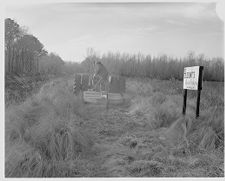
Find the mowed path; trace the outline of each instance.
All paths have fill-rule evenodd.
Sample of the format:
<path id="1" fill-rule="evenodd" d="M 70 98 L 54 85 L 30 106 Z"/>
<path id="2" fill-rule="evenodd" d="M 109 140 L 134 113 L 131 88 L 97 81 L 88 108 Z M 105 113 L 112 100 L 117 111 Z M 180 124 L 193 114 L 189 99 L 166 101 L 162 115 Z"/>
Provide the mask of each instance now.
<path id="1" fill-rule="evenodd" d="M 119 177 L 132 176 L 133 171 L 131 167 L 132 167 L 132 163 L 136 160 L 148 160 L 151 156 L 160 151 L 159 145 L 154 139 L 151 135 L 151 131 L 149 127 L 143 122 L 141 117 L 137 117 L 129 114 L 130 103 L 132 95 L 127 95 L 127 99 L 124 104 L 118 105 L 110 105 L 108 111 L 104 105 L 84 104 L 83 109 L 84 114 L 80 114 L 84 121 L 80 125 L 82 129 L 88 132 L 94 136 L 94 142 L 95 144 L 93 149 L 97 153 L 89 157 L 90 161 L 94 163 L 96 168 L 93 172 L 93 176 L 102 177 Z"/>
<path id="2" fill-rule="evenodd" d="M 81 129 L 82 129 L 88 132 L 92 135 L 94 135 L 94 142 L 95 144 L 93 150 L 97 151 L 96 152 L 96 156 L 89 158 L 96 166 L 95 172 L 93 176 L 101 177 L 112 176 L 124 176 L 128 175 L 123 167 L 125 163 L 120 163 L 120 161 L 123 162 L 123 157 L 129 156 L 129 152 L 132 151 L 129 147 L 124 145 L 120 144 L 121 138 L 128 134 L 132 130 L 129 126 L 130 118 L 126 113 L 126 108 L 118 106 L 110 107 L 107 111 L 104 106 L 105 105 L 100 105 L 86 104 L 84 108 L 86 113 L 82 117 L 84 121 L 81 124 Z"/>

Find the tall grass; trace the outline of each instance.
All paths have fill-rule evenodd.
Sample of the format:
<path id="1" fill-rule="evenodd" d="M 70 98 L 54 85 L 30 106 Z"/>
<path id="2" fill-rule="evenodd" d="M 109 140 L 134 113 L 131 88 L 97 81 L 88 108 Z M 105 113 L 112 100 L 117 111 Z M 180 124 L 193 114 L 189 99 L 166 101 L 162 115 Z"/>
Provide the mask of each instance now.
<path id="1" fill-rule="evenodd" d="M 180 89 L 182 82 L 176 80 L 170 81 L 163 81 L 147 79 L 128 79 L 127 84 L 127 96 L 130 100 L 124 108 L 119 107 L 119 109 L 112 107 L 106 112 L 102 112 L 102 107 L 94 105 L 84 106 L 81 100 L 72 94 L 72 81 L 65 79 L 56 80 L 44 85 L 39 92 L 28 99 L 20 105 L 13 105 L 6 108 L 5 139 L 5 173 L 6 177 L 77 177 L 98 175 L 113 176 L 221 176 L 223 172 L 224 146 L 224 127 L 223 84 L 204 82 L 204 88 L 202 92 L 199 118 L 195 119 L 196 94 L 189 92 L 188 97 L 186 119 L 182 115 L 182 93 Z M 183 120 L 190 120 L 187 125 L 187 133 L 186 137 L 189 144 L 185 148 L 182 143 L 184 140 L 182 127 L 175 127 L 176 123 Z M 97 144 L 93 141 L 98 135 Z M 96 150 L 100 151 L 95 157 Z M 94 166 L 104 164 L 98 168 Z M 162 136 L 167 139 L 162 141 Z M 180 146 L 173 148 L 176 144 Z M 214 86 L 218 86 L 215 90 Z"/>
<path id="2" fill-rule="evenodd" d="M 131 100 L 129 114 L 134 117 L 133 122 L 138 123 L 144 120 L 146 124 L 144 131 L 140 134 L 140 126 L 136 124 L 136 129 L 133 129 L 131 138 L 137 143 L 137 147 L 147 147 L 146 149 L 142 149 L 133 156 L 133 160 L 127 168 L 131 176 L 157 176 L 151 170 L 152 166 L 148 165 L 153 161 L 156 161 L 156 165 L 161 165 L 158 175 L 163 176 L 187 176 L 191 177 L 202 176 L 223 176 L 224 172 L 224 100 L 224 87 L 223 83 L 207 82 L 202 83 L 204 86 L 201 94 L 200 117 L 195 119 L 196 99 L 196 92 L 192 91 L 188 91 L 187 108 L 185 117 L 183 117 L 182 112 L 183 97 L 182 96 L 182 82 L 178 81 L 163 81 L 148 79 L 134 81 L 133 79 L 127 83 L 127 87 L 129 94 L 135 95 Z M 183 120 L 187 120 L 186 125 L 187 133 L 185 138 L 183 127 L 178 126 Z M 143 91 L 139 92 L 139 86 Z M 146 88 L 151 86 L 151 90 Z M 152 91 L 147 92 L 148 89 Z"/>
<path id="3" fill-rule="evenodd" d="M 42 87 L 41 91 L 27 100 L 19 106 L 12 106 L 6 109 L 6 131 L 5 135 L 6 147 L 6 152 L 5 173 L 6 177 L 33 177 L 76 176 L 89 175 L 88 169 L 83 166 L 82 168 L 82 160 L 79 158 L 85 153 L 89 153 L 93 144 L 92 137 L 89 133 L 82 131 L 75 122 L 79 120 L 75 113 L 75 108 L 81 104 L 68 89 L 65 83 L 52 82 Z"/>
<path id="4" fill-rule="evenodd" d="M 193 147 L 197 149 L 214 150 L 218 148 L 223 150 L 224 132 L 224 120 L 223 93 L 219 90 L 223 90 L 223 85 L 219 87 L 216 91 L 209 82 L 206 82 L 201 98 L 200 112 L 200 116 L 197 120 L 195 117 L 196 101 L 196 95 L 188 95 L 190 96 L 187 101 L 187 113 L 186 117 L 191 120 L 191 126 L 189 124 L 188 137 Z M 164 127 L 169 128 L 178 118 L 182 117 L 182 94 L 176 94 L 172 91 L 175 87 L 171 86 L 173 83 L 171 80 L 166 83 L 155 80 L 149 80 L 149 82 L 144 81 L 140 81 L 137 83 L 131 82 L 129 83 L 133 85 L 128 85 L 129 92 L 138 92 L 138 87 L 143 87 L 144 86 L 149 87 L 151 84 L 151 93 L 148 92 L 148 97 L 145 97 L 146 93 L 144 88 L 142 88 L 143 92 L 141 93 L 132 100 L 130 108 L 130 114 L 146 118 L 146 122 L 149 124 L 152 129 L 156 129 Z M 218 92 L 212 94 L 209 92 Z M 216 102 L 212 102 L 212 100 L 217 100 Z M 155 91 L 158 86 L 159 90 Z"/>

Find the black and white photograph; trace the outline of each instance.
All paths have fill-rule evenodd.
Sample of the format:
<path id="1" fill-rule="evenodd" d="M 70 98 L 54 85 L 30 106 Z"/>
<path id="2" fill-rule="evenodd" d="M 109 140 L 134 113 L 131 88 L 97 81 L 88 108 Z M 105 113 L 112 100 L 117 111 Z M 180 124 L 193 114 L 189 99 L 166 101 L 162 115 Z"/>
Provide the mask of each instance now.
<path id="1" fill-rule="evenodd" d="M 3 98 L 2 124 L 3 146 L 3 174 L 4 179 L 15 178 L 70 178 L 74 179 L 89 178 L 95 179 L 110 178 L 118 179 L 125 178 L 146 179 L 159 178 L 215 178 L 220 179 L 224 178 L 224 20 L 225 0 L 212 1 L 112 1 L 34 0 L 5 0 L 3 8 L 3 43 L 2 76 L 4 80 L 2 84 Z"/>

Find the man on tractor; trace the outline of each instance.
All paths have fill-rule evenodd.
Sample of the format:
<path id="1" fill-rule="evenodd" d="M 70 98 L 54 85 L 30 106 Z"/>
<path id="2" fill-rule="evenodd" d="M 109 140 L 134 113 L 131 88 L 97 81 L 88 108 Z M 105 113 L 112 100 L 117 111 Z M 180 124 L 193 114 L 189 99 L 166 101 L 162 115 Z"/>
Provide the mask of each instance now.
<path id="1" fill-rule="evenodd" d="M 95 77 L 98 77 L 99 79 L 97 83 L 96 83 L 94 87 L 95 89 L 98 84 L 100 85 L 100 91 L 101 91 L 103 84 L 105 88 L 103 89 L 106 91 L 108 91 L 109 88 L 110 78 L 109 74 L 105 66 L 104 66 L 99 60 L 96 64 L 95 72 L 93 76 L 93 79 L 95 79 Z"/>

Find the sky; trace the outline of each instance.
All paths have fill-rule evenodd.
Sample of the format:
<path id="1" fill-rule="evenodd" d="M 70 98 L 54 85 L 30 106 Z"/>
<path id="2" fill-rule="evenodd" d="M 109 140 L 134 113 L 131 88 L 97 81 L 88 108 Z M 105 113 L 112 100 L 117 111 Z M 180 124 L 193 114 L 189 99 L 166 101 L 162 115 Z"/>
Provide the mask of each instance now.
<path id="1" fill-rule="evenodd" d="M 132 54 L 137 53 L 149 54 L 153 56 L 158 56 L 164 54 L 175 57 L 181 57 L 186 56 L 189 51 L 193 51 L 197 54 L 203 54 L 207 57 L 223 57 L 224 43 L 224 35 L 223 22 L 216 13 L 216 3 L 44 3 L 28 4 L 18 5 L 12 4 L 7 6 L 5 10 L 5 17 L 12 18 L 20 25 L 28 28 L 28 33 L 32 34 L 38 38 L 48 52 L 55 52 L 65 61 L 82 62 L 87 55 L 87 49 L 92 48 L 100 55 L 109 51 L 113 52 L 130 53 Z"/>

